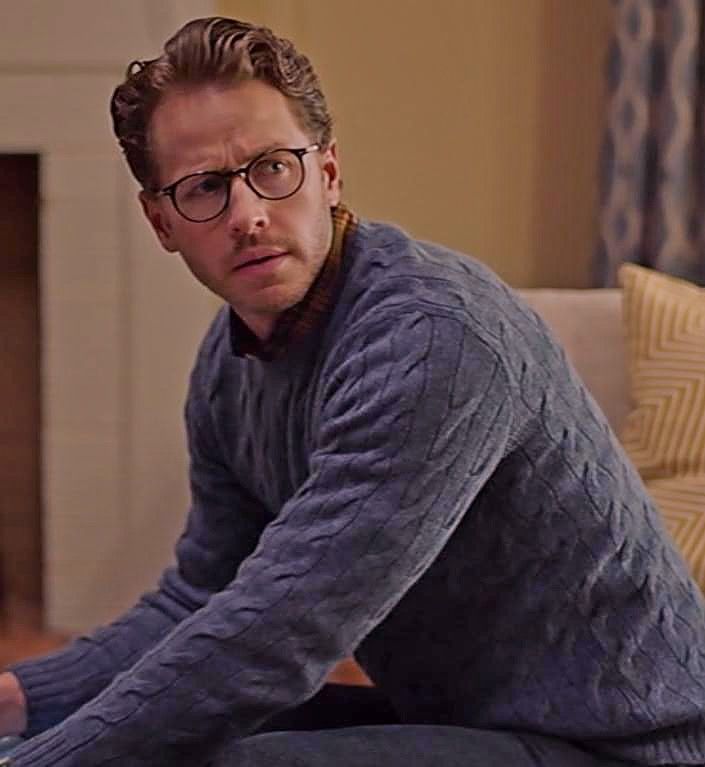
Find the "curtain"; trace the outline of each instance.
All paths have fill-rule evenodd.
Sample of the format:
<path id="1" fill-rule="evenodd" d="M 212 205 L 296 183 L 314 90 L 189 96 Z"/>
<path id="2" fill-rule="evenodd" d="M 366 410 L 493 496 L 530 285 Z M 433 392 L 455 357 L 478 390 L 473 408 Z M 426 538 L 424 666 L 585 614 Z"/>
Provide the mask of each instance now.
<path id="1" fill-rule="evenodd" d="M 596 281 L 599 286 L 614 286 L 617 268 L 624 262 L 634 262 L 705 285 L 705 163 L 704 10 L 702 0 L 613 0 L 615 29 L 607 60 L 607 121 L 600 162 L 599 240 L 596 255 Z"/>

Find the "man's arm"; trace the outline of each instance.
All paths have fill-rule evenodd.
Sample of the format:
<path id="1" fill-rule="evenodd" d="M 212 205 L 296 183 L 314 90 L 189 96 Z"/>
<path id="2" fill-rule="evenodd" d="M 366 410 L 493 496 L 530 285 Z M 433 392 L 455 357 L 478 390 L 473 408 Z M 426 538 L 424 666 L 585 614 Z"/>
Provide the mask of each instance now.
<path id="1" fill-rule="evenodd" d="M 219 459 L 212 431 L 200 422 L 199 391 L 192 381 L 186 408 L 186 422 L 191 468 L 191 506 L 185 530 L 176 546 L 177 566 L 165 570 L 156 591 L 145 594 L 133 608 L 112 623 L 52 654 L 12 665 L 12 675 L 1 676 L 6 686 L 0 689 L 0 736 L 18 732 L 31 737 L 57 724 L 100 693 L 119 673 L 128 670 L 150 649 L 158 643 L 182 621 L 207 603 L 211 596 L 232 580 L 239 565 L 253 550 L 265 523 L 260 506 L 236 484 L 229 469 Z M 22 714 L 18 711 L 17 681 L 20 685 Z"/>
<path id="2" fill-rule="evenodd" d="M 334 662 L 350 653 L 389 612 L 437 556 L 471 502 L 507 451 L 513 424 L 512 393 L 504 366 L 492 349 L 454 317 L 395 313 L 393 317 L 380 315 L 377 324 L 348 332 L 347 343 L 329 357 L 309 477 L 262 534 L 254 553 L 243 562 L 234 580 L 89 704 L 55 728 L 18 748 L 16 767 L 118 764 L 133 767 L 174 759 L 189 745 L 216 741 L 226 729 L 230 736 L 247 735 L 277 712 L 308 699 L 321 685 Z"/>
<path id="3" fill-rule="evenodd" d="M 7 729 L 5 718 L 0 719 L 0 735 L 20 733 L 30 737 L 58 723 L 107 686 L 117 673 L 132 666 L 149 647 L 156 643 L 189 613 L 171 600 L 162 592 L 143 596 L 138 604 L 109 626 L 101 627 L 90 635 L 76 639 L 64 648 L 42 657 L 16 663 L 9 667 L 10 676 L 19 683 L 24 699 L 24 725 L 20 731 Z M 10 689 L 0 689 L 0 695 Z"/>

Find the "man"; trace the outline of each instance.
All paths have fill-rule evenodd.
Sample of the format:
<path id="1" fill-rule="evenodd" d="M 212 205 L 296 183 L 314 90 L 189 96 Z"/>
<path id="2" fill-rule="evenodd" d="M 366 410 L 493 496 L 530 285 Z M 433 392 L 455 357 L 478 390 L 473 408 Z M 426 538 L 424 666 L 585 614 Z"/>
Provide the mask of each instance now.
<path id="1" fill-rule="evenodd" d="M 186 415 L 191 465 L 192 504 L 174 568 L 124 618 L 46 659 L 18 664 L 0 677 L 0 729 L 27 737 L 10 758 L 20 767 L 99 765 L 336 765 L 553 766 L 705 764 L 705 617 L 702 598 L 664 532 L 656 511 L 606 423 L 538 318 L 481 264 L 435 245 L 416 241 L 394 227 L 356 219 L 340 202 L 340 170 L 326 102 L 308 60 L 265 29 L 226 19 L 203 19 L 180 29 L 159 59 L 134 65 L 112 99 L 116 135 L 137 180 L 144 213 L 167 251 L 179 252 L 196 278 L 226 302 L 202 343 L 191 379 Z M 334 663 L 354 653 L 377 687 L 345 693 L 323 685 Z"/>

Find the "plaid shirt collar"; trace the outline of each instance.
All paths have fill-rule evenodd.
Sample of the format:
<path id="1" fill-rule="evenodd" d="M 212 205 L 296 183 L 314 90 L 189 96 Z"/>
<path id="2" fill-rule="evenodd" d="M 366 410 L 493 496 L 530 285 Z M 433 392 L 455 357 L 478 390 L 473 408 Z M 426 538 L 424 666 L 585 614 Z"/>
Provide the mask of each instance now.
<path id="1" fill-rule="evenodd" d="M 318 275 L 306 294 L 300 302 L 282 313 L 277 320 L 272 333 L 266 341 L 261 341 L 240 318 L 231 307 L 230 312 L 230 340 L 233 354 L 242 357 L 251 356 L 267 361 L 282 356 L 288 348 L 302 339 L 319 324 L 320 320 L 327 314 L 333 300 L 340 273 L 346 242 L 358 222 L 355 215 L 341 204 L 332 209 L 333 235 L 330 250 Z"/>

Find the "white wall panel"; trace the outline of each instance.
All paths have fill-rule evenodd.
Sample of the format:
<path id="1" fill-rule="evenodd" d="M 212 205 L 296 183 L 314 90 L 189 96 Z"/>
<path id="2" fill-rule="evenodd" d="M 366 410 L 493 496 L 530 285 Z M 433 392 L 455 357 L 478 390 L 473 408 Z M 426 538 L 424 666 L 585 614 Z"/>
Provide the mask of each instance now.
<path id="1" fill-rule="evenodd" d="M 0 152 L 36 152 L 41 155 L 40 261 L 42 341 L 42 475 L 45 563 L 45 602 L 47 623 L 56 628 L 80 632 L 111 618 L 148 586 L 165 561 L 187 505 L 181 404 L 196 342 L 213 312 L 214 302 L 196 287 L 176 257 L 164 257 L 142 218 L 135 201 L 136 188 L 128 177 L 110 129 L 108 101 L 130 59 L 155 56 L 163 40 L 188 18 L 215 13 L 214 3 L 203 0 L 25 0 L 21 3 L 0 0 Z"/>

